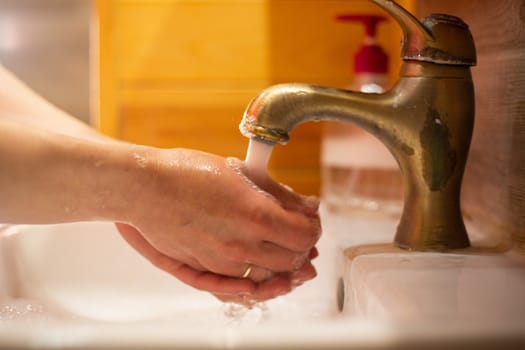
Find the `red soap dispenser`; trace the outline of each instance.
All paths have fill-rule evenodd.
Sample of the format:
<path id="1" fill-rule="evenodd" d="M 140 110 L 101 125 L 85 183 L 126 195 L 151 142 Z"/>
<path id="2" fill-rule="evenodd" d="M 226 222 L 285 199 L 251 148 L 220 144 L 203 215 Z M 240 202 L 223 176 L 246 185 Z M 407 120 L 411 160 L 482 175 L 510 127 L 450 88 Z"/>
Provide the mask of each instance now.
<path id="1" fill-rule="evenodd" d="M 394 225 L 402 210 L 402 189 L 401 178 L 396 161 L 385 146 L 375 137 L 363 130 L 346 123 L 332 122 L 326 123 L 322 143 L 321 157 L 322 177 L 322 191 L 323 201 L 330 212 L 349 214 L 357 220 L 361 217 L 369 223 L 373 218 L 376 223 L 379 219 L 391 220 Z M 388 56 L 376 42 L 376 30 L 379 23 L 386 20 L 385 17 L 365 14 L 361 15 L 345 14 L 336 17 L 338 21 L 361 23 L 365 28 L 365 35 L 362 45 L 354 56 L 353 68 L 355 79 L 347 88 L 365 93 L 381 93 L 388 89 Z"/>
<path id="2" fill-rule="evenodd" d="M 353 69 L 355 76 L 354 82 L 348 87 L 353 90 L 374 93 L 381 93 L 387 88 L 388 82 L 388 56 L 384 51 L 376 42 L 376 33 L 378 24 L 386 19 L 385 17 L 376 15 L 340 15 L 335 18 L 342 22 L 357 22 L 363 24 L 365 29 L 365 35 L 362 45 L 354 56 Z"/>

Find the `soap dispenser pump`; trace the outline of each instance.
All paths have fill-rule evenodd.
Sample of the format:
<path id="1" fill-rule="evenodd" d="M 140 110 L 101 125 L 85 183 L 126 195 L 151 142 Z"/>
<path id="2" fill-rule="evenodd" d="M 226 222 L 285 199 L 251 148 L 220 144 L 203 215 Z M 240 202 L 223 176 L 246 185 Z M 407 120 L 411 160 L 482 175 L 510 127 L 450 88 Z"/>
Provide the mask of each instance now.
<path id="1" fill-rule="evenodd" d="M 390 220 L 398 219 L 402 210 L 402 180 L 396 161 L 385 146 L 377 139 L 365 131 L 346 123 L 330 122 L 325 124 L 325 128 L 322 141 L 321 159 L 322 175 L 322 191 L 323 201 L 330 212 L 338 214 L 346 214 L 357 220 L 361 218 L 369 222 L 373 218 L 376 222 L 381 219 Z M 335 17 L 338 21 L 364 24 L 365 32 L 363 43 L 354 56 L 353 65 L 354 81 L 345 88 L 366 93 L 381 93 L 388 89 L 388 56 L 376 42 L 376 30 L 378 25 L 387 18 L 378 15 L 360 14 L 346 14 Z"/>
<path id="2" fill-rule="evenodd" d="M 365 29 L 365 35 L 362 45 L 354 56 L 353 69 L 355 75 L 353 84 L 347 87 L 352 90 L 356 90 L 364 92 L 377 93 L 384 92 L 388 84 L 388 56 L 381 47 L 377 44 L 376 39 L 377 26 L 383 21 L 387 21 L 385 17 L 377 15 L 359 15 L 347 14 L 337 16 L 335 19 L 341 22 L 355 22 L 363 24 Z"/>

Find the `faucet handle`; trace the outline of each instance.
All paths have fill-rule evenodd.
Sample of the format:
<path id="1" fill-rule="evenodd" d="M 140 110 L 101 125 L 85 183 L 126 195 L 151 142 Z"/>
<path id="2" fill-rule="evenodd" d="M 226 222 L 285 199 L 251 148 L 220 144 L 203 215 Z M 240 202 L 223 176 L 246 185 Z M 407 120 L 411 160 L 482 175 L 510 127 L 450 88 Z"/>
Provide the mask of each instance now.
<path id="1" fill-rule="evenodd" d="M 417 19 L 405 9 L 395 2 L 391 0 L 371 0 L 390 14 L 399 23 L 403 30 L 404 34 L 402 45 L 402 59 L 429 62 L 438 64 L 472 66 L 476 64 L 476 52 L 473 38 L 467 24 L 457 17 L 443 14 L 434 14 L 424 18 L 421 22 Z"/>

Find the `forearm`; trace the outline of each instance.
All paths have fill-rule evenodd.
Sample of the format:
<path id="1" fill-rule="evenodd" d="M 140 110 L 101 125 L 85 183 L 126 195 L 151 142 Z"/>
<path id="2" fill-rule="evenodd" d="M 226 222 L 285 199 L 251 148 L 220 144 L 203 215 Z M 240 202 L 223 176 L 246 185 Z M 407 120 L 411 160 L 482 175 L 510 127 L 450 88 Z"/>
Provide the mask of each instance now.
<path id="1" fill-rule="evenodd" d="M 16 122 L 0 119 L 0 193 L 2 194 L 0 202 L 0 222 L 9 223 L 48 223 L 95 220 L 113 220 L 126 221 L 130 216 L 130 206 L 142 183 L 140 168 L 136 167 L 130 148 L 135 146 L 117 143 L 106 144 L 49 132 L 50 131 L 24 127 L 24 125 Z M 136 148 L 139 153 L 142 148 Z"/>

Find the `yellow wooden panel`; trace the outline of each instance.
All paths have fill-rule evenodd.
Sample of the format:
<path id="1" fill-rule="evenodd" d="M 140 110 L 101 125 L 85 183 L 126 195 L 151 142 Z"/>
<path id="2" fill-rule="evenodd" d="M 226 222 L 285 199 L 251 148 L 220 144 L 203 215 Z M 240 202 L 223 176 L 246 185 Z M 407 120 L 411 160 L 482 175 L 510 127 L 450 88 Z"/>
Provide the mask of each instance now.
<path id="1" fill-rule="evenodd" d="M 189 147 L 229 156 L 244 157 L 247 141 L 239 134 L 238 127 L 244 109 L 253 96 L 266 86 L 279 82 L 300 81 L 342 87 L 352 80 L 351 62 L 353 54 L 361 42 L 363 30 L 360 26 L 337 23 L 333 20 L 338 13 L 355 12 L 380 12 L 377 8 L 363 0 L 97 0 L 97 16 L 95 53 L 98 72 L 97 124 L 104 133 L 134 142 L 166 147 Z M 319 193 L 319 149 L 321 126 L 307 122 L 293 131 L 289 145 L 276 147 L 270 161 L 271 171 L 277 179 L 304 193 Z M 397 77 L 400 30 L 391 22 L 380 26 L 379 41 L 392 58 L 391 78 Z M 414 0 L 399 1 L 411 7 Z"/>
<path id="2" fill-rule="evenodd" d="M 205 106 L 200 107 L 166 106 L 151 106 L 147 107 L 125 106 L 122 110 L 122 138 L 128 141 L 141 144 L 147 144 L 165 148 L 182 147 L 201 150 L 224 156 L 233 156 L 240 159 L 244 159 L 248 144 L 248 139 L 240 135 L 238 129 L 239 119 L 230 117 L 237 114 L 238 110 L 233 106 L 229 107 Z M 318 153 L 318 142 L 308 137 L 299 137 L 289 146 L 276 146 L 270 160 L 269 171 L 274 179 L 290 186 L 299 192 L 305 194 L 319 194 L 320 173 L 317 165 Z M 217 119 L 207 119 L 208 123 L 205 128 L 200 121 L 212 113 Z M 297 133 L 309 134 L 300 129 Z"/>
<path id="3" fill-rule="evenodd" d="M 264 0 L 250 1 L 185 0 L 159 1 L 114 0 L 114 24 L 115 28 L 114 43 L 115 54 L 119 59 L 115 61 L 117 78 L 125 81 L 188 80 L 253 80 L 258 81 L 266 79 L 266 16 Z"/>
<path id="4" fill-rule="evenodd" d="M 227 156 L 234 156 L 244 158 L 247 145 L 247 139 L 241 136 L 238 127 L 243 115 L 247 103 L 258 90 L 237 91 L 213 90 L 180 91 L 176 90 L 133 90 L 122 90 L 119 96 L 121 104 L 118 114 L 120 137 L 129 141 L 163 147 L 179 147 L 194 148 Z"/>
<path id="5" fill-rule="evenodd" d="M 91 99 L 92 119 L 92 124 L 102 132 L 113 137 L 117 136 L 117 121 L 115 113 L 117 103 L 116 94 L 116 80 L 113 68 L 113 62 L 118 58 L 114 56 L 112 45 L 113 31 L 112 10 L 112 2 L 104 0 L 96 0 L 94 3 L 95 8 L 91 28 L 91 59 L 93 70 L 92 79 L 94 95 Z"/>
<path id="6" fill-rule="evenodd" d="M 205 87 L 190 89 L 164 88 L 149 88 L 141 89 L 135 88 L 127 89 L 123 88 L 119 89 L 117 97 L 118 101 L 122 104 L 133 105 L 164 105 L 168 104 L 193 106 L 205 104 L 208 105 L 236 105 L 243 108 L 242 113 L 247 106 L 249 102 L 264 87 L 259 87 L 255 89 L 232 89 L 227 86 L 217 87 L 213 89 Z M 239 122 L 243 113 L 239 115 Z M 213 114 L 206 118 L 213 118 Z"/>
<path id="7" fill-rule="evenodd" d="M 148 144 L 160 147 L 169 148 L 180 147 L 197 149 L 225 156 L 232 156 L 244 158 L 248 141 L 238 131 L 238 118 L 233 118 L 237 113 L 239 108 L 231 107 L 202 106 L 185 108 L 181 106 L 157 106 L 143 107 L 123 106 L 122 111 L 122 138 L 129 141 L 142 144 Z M 205 119 L 212 113 L 217 119 L 210 118 Z M 203 126 L 201 120 L 207 120 L 207 125 Z"/>

